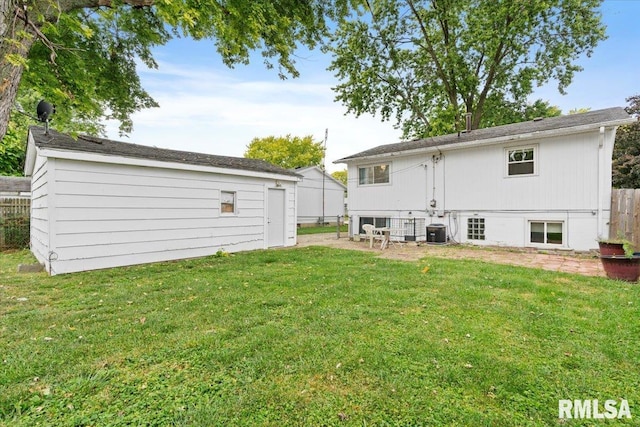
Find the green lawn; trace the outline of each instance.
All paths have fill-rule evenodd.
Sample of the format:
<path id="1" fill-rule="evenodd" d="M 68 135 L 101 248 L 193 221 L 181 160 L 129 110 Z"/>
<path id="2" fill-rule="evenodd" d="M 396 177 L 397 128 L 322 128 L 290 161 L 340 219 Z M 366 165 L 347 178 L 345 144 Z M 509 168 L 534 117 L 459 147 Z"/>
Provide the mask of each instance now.
<path id="1" fill-rule="evenodd" d="M 622 282 L 477 262 L 429 259 L 414 263 L 377 259 L 372 253 L 313 247 L 265 251 L 60 276 L 15 273 L 16 264 L 33 261 L 27 252 L 0 253 L 0 426 L 196 425 L 229 426 L 350 426 L 417 425 L 496 426 L 595 425 L 593 420 L 558 420 L 558 399 L 627 399 L 633 419 L 600 421 L 597 425 L 635 425 L 640 417 L 640 286 Z"/>
<path id="2" fill-rule="evenodd" d="M 297 234 L 300 235 L 316 234 L 329 233 L 337 233 L 337 225 L 327 225 L 323 226 L 301 227 L 297 228 Z M 348 233 L 348 225 L 343 223 L 340 227 L 340 233 Z"/>

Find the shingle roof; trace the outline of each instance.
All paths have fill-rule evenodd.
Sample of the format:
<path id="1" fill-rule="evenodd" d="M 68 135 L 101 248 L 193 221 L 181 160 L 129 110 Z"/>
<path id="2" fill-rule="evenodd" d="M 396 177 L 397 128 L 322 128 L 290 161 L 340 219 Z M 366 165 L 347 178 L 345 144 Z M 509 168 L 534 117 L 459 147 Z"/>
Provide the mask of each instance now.
<path id="1" fill-rule="evenodd" d="M 285 169 L 262 160 L 206 154 L 173 150 L 116 141 L 84 135 L 80 135 L 77 139 L 50 129 L 46 135 L 43 127 L 30 126 L 30 131 L 34 138 L 35 145 L 40 148 L 50 148 L 60 150 L 65 150 L 131 158 L 137 158 L 167 162 L 172 162 L 193 165 L 209 166 L 220 168 L 279 174 L 281 175 L 298 176 L 295 172 Z"/>
<path id="2" fill-rule="evenodd" d="M 457 133 L 378 146 L 341 159 L 333 163 L 339 163 L 344 161 L 358 158 L 399 152 L 424 148 L 438 147 L 477 141 L 489 140 L 499 138 L 548 131 L 592 125 L 599 126 L 608 123 L 622 124 L 634 121 L 621 106 L 606 109 L 549 118 L 474 130 L 468 133 Z"/>
<path id="3" fill-rule="evenodd" d="M 343 184 L 343 183 L 336 179 L 324 170 L 318 166 L 309 166 L 305 167 L 300 167 L 293 169 L 291 169 L 300 175 L 305 179 L 309 179 L 305 176 L 305 171 L 316 169 L 320 174 L 324 174 L 325 177 L 334 182 L 345 189 L 346 191 L 347 187 L 347 186 Z"/>
<path id="4" fill-rule="evenodd" d="M 0 191 L 9 192 L 27 192 L 31 191 L 31 179 L 24 177 L 4 176 L 0 176 Z"/>

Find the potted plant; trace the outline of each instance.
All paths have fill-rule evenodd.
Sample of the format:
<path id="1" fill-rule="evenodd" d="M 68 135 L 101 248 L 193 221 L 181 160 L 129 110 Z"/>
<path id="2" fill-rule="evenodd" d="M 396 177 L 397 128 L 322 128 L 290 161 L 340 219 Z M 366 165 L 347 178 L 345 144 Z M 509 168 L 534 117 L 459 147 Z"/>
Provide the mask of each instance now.
<path id="1" fill-rule="evenodd" d="M 623 255 L 632 256 L 634 252 L 634 248 L 632 243 L 630 241 L 623 238 L 618 238 L 616 239 L 602 239 L 598 240 L 600 255 Z"/>
<path id="2" fill-rule="evenodd" d="M 632 282 L 636 282 L 640 277 L 640 253 L 636 253 L 633 245 L 630 241 L 623 239 L 618 239 L 614 240 L 599 240 L 600 253 L 600 257 L 603 267 L 608 278 Z"/>

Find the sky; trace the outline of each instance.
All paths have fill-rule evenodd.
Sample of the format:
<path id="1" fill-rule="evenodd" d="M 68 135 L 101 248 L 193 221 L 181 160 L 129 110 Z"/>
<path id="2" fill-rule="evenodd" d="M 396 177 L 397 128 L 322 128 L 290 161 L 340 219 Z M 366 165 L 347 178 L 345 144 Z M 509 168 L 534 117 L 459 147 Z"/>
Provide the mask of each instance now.
<path id="1" fill-rule="evenodd" d="M 267 70 L 258 55 L 255 62 L 230 69 L 220 62 L 212 41 L 195 41 L 188 39 L 176 39 L 153 51 L 159 66 L 158 70 L 149 70 L 143 66 L 139 68 L 142 85 L 161 106 L 133 114 L 134 130 L 126 137 L 119 136 L 116 125 L 107 122 L 107 136 L 112 139 L 164 148 L 221 155 L 242 157 L 252 139 L 273 136 L 312 136 L 317 143 L 326 140 L 326 167 L 329 172 L 346 169 L 344 164 L 333 164 L 336 160 L 376 146 L 401 141 L 401 132 L 394 128 L 394 122 L 381 122 L 379 117 L 346 115 L 346 108 L 339 102 L 334 101 L 335 93 L 331 90 L 338 82 L 326 68 L 330 64 L 331 57 L 318 51 L 301 53 L 295 61 L 301 77 L 281 80 L 275 70 Z M 556 81 L 537 89 L 528 100 L 542 99 L 560 108 L 564 114 L 575 108 L 597 109 L 627 105 L 625 98 L 640 93 L 640 24 L 640 0 L 605 0 L 601 9 L 609 38 L 599 43 L 591 57 L 583 57 L 578 62 L 585 70 L 576 74 L 565 95 L 558 93 Z"/>

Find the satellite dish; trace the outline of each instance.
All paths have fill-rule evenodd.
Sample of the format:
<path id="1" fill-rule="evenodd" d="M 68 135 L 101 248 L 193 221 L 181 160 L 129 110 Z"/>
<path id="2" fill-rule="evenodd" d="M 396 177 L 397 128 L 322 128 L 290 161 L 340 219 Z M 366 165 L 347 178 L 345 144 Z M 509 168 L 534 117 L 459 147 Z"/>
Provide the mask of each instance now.
<path id="1" fill-rule="evenodd" d="M 37 116 L 39 121 L 46 123 L 48 122 L 50 118 L 55 112 L 54 106 L 47 102 L 41 99 L 37 106 Z"/>
<path id="2" fill-rule="evenodd" d="M 55 107 L 49 103 L 41 99 L 37 106 L 37 117 L 39 121 L 45 123 L 45 134 L 49 135 L 48 134 L 50 117 L 55 113 Z"/>

